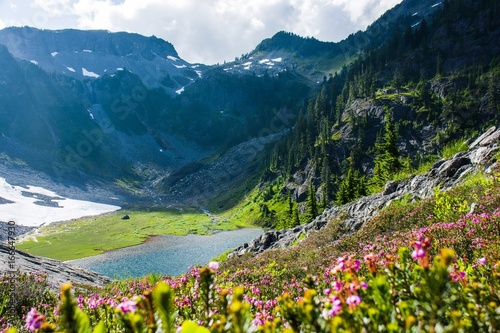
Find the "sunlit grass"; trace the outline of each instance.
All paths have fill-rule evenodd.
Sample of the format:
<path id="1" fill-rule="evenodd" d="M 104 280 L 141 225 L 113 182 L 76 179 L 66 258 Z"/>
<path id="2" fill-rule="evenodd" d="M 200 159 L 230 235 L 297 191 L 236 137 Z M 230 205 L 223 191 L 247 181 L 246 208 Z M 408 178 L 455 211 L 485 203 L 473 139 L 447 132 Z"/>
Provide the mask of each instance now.
<path id="1" fill-rule="evenodd" d="M 193 208 L 171 208 L 171 209 L 151 211 L 131 210 L 124 210 L 95 217 L 83 218 L 61 223 L 55 223 L 41 228 L 32 237 L 17 244 L 17 248 L 30 253 L 60 260 L 76 259 L 99 254 L 106 251 L 140 244 L 153 235 L 162 235 L 166 234 L 177 235 L 197 234 L 204 235 L 211 234 L 215 231 L 230 230 L 248 226 L 247 224 L 230 222 L 225 219 L 213 220 L 201 211 Z M 121 219 L 126 214 L 130 215 L 130 219 Z"/>

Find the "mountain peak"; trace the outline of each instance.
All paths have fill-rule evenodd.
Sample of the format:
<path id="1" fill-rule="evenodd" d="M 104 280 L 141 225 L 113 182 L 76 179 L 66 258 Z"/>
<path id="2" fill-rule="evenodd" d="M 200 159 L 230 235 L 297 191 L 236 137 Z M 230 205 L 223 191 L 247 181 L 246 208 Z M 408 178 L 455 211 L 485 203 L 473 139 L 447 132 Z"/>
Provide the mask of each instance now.
<path id="1" fill-rule="evenodd" d="M 284 31 L 280 31 L 270 38 L 263 40 L 255 49 L 252 53 L 261 52 L 270 52 L 283 51 L 293 53 L 300 56 L 311 56 L 318 55 L 335 47 L 337 43 L 320 41 L 313 37 L 302 37 L 293 33 Z"/>
<path id="2" fill-rule="evenodd" d="M 28 27 L 11 27 L 0 30 L 0 43 L 6 46 L 9 51 L 15 58 L 27 61 L 41 68 L 48 73 L 54 73 L 81 79 L 95 79 L 105 75 L 112 75 L 118 71 L 125 69 L 139 76 L 148 87 L 158 87 L 164 79 L 170 82 L 167 88 L 175 92 L 201 76 L 200 70 L 195 71 L 193 66 L 181 59 L 172 44 L 155 36 L 146 37 L 135 33 L 121 32 L 111 32 L 104 30 L 92 30 L 86 31 L 73 29 L 55 30 L 44 30 Z"/>
<path id="3" fill-rule="evenodd" d="M 51 30 L 39 29 L 26 26 L 22 27 L 11 27 L 0 30 L 0 43 L 6 45 L 14 56 L 18 57 L 23 53 L 29 53 L 30 49 L 26 50 L 26 46 L 53 48 L 58 49 L 53 51 L 63 51 L 81 52 L 86 51 L 110 53 L 119 56 L 125 56 L 131 53 L 152 52 L 164 57 L 171 56 L 178 58 L 179 57 L 177 52 L 172 44 L 155 36 L 148 37 L 140 35 L 136 33 L 120 32 L 112 32 L 105 30 L 81 30 L 73 29 Z M 20 48 L 21 44 L 24 48 Z"/>

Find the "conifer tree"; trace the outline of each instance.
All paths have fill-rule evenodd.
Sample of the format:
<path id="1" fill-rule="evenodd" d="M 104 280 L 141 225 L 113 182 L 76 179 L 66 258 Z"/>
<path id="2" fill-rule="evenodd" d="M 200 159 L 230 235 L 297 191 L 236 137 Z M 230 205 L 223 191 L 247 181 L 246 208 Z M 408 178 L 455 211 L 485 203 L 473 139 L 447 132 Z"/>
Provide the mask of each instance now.
<path id="1" fill-rule="evenodd" d="M 300 225 L 300 221 L 298 208 L 296 204 L 295 206 L 295 209 L 293 211 L 292 225 L 291 227 L 299 226 Z"/>
<path id="2" fill-rule="evenodd" d="M 399 92 L 402 86 L 404 79 L 404 78 L 399 68 L 396 68 L 394 72 L 393 77 L 391 83 L 396 90 L 398 92 Z"/>
<path id="3" fill-rule="evenodd" d="M 345 177 L 342 181 L 337 192 L 336 201 L 338 205 L 342 205 L 353 200 L 355 196 L 354 189 L 354 171 L 352 167 L 350 167 Z"/>
<path id="4" fill-rule="evenodd" d="M 385 110 L 385 122 L 384 131 L 382 137 L 382 143 L 376 144 L 378 152 L 375 161 L 374 173 L 373 174 L 372 183 L 377 186 L 381 186 L 390 179 L 393 174 L 400 170 L 401 166 L 399 159 L 399 154 L 396 143 L 397 143 L 397 138 L 393 121 L 392 121 L 390 112 L 387 107 Z"/>
<path id="5" fill-rule="evenodd" d="M 329 157 L 325 155 L 323 158 L 323 164 L 321 172 L 322 188 L 322 208 L 326 208 L 329 200 L 330 200 L 331 186 L 330 178 L 331 176 L 331 171 L 329 165 L 328 158 Z"/>
<path id="6" fill-rule="evenodd" d="M 316 197 L 316 189 L 311 180 L 309 183 L 309 188 L 308 207 L 308 214 L 310 218 L 310 219 L 314 219 L 318 214 L 318 209 Z"/>
<path id="7" fill-rule="evenodd" d="M 360 197 L 367 195 L 367 190 L 366 186 L 365 177 L 357 170 L 356 165 L 357 164 L 356 149 L 353 149 L 349 158 L 349 168 L 346 175 L 340 184 L 337 192 L 336 201 L 337 205 L 342 205 L 346 203 L 350 202 Z"/>
<path id="8" fill-rule="evenodd" d="M 288 214 L 291 218 L 292 217 L 294 204 L 293 203 L 292 196 L 289 190 L 288 195 Z"/>

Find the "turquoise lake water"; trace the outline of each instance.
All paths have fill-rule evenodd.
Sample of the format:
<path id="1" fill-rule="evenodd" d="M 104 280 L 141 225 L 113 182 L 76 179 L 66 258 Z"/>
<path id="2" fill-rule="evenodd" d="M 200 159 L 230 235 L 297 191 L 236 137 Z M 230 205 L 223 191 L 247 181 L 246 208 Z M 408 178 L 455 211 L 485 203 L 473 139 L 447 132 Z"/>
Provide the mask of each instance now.
<path id="1" fill-rule="evenodd" d="M 140 277 L 152 273 L 164 274 L 172 276 L 176 276 L 186 272 L 189 267 L 196 265 L 205 265 L 213 258 L 230 249 L 235 248 L 257 237 L 263 233 L 262 229 L 247 228 L 233 231 L 226 231 L 207 236 L 194 235 L 182 236 L 174 236 L 170 235 L 153 237 L 143 244 L 112 251 L 99 255 L 66 262 L 71 265 L 91 270 L 111 278 Z"/>

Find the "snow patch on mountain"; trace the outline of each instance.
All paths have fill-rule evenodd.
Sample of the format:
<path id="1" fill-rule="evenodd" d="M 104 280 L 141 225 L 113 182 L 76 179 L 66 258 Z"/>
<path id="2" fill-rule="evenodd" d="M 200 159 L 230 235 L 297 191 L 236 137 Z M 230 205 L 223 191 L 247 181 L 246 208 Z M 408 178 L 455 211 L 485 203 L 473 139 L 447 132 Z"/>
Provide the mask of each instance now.
<path id="1" fill-rule="evenodd" d="M 70 29 L 53 31 L 49 30 L 41 30 L 27 27 L 19 28 L 12 27 L 0 30 L 0 44 L 5 45 L 14 56 L 20 59 L 28 61 L 36 59 L 37 65 L 48 73 L 55 73 L 74 77 L 80 80 L 91 78 L 98 78 L 106 74 L 112 75 L 115 71 L 126 69 L 139 77 L 148 88 L 162 88 L 174 95 L 179 87 L 169 87 L 161 84 L 162 80 L 167 76 L 179 78 L 182 82 L 189 82 L 187 79 L 200 79 L 206 66 L 200 64 L 192 65 L 180 58 L 175 49 L 170 43 L 155 37 L 147 37 L 131 33 L 113 33 L 98 30 L 86 31 Z M 18 47 L 24 45 L 23 49 Z M 184 87 L 188 86 L 184 83 Z"/>
<path id="2" fill-rule="evenodd" d="M 83 76 L 91 77 L 95 78 L 99 78 L 101 76 L 99 75 L 98 74 L 91 71 L 89 71 L 86 69 L 82 67 L 82 72 Z"/>
<path id="3" fill-rule="evenodd" d="M 36 65 L 38 65 L 38 62 L 35 60 L 30 60 L 30 62 Z"/>
<path id="4" fill-rule="evenodd" d="M 63 221 L 81 217 L 97 215 L 118 210 L 120 206 L 96 203 L 88 201 L 70 199 L 59 195 L 54 192 L 41 187 L 29 186 L 14 186 L 8 183 L 5 178 L 0 178 L 0 196 L 12 202 L 7 204 L 2 205 L 2 217 L 6 220 L 15 221 L 17 225 L 32 226 L 38 226 L 58 221 Z"/>

